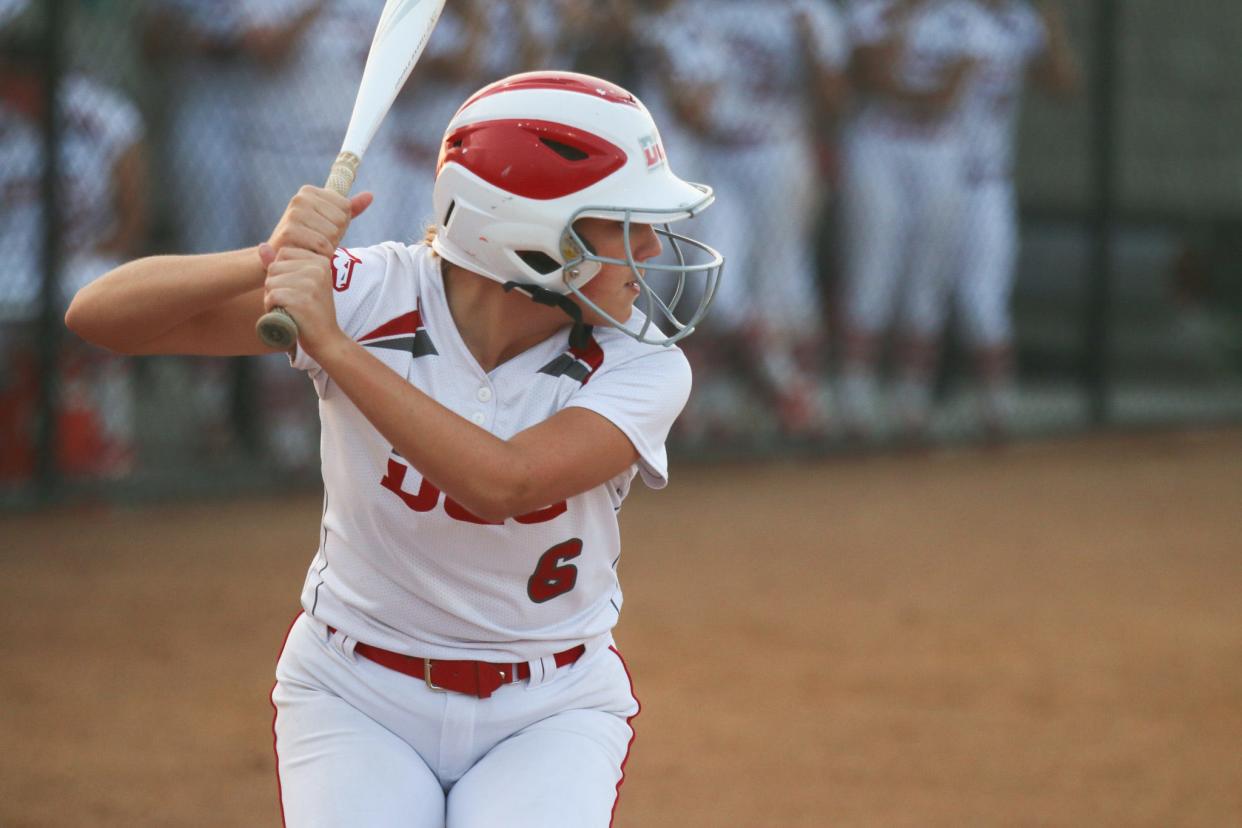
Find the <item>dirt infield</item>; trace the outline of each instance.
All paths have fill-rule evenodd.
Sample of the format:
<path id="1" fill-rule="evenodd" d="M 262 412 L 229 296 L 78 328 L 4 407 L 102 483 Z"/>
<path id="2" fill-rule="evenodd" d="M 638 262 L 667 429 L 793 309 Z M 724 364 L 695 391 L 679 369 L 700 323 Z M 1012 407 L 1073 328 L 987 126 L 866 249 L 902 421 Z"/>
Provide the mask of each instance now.
<path id="1" fill-rule="evenodd" d="M 798 464 L 677 469 L 666 493 L 637 490 L 623 511 L 627 604 L 618 636 L 643 703 L 616 822 L 617 826 L 1240 826 L 1242 816 L 1242 431 L 1110 438 L 982 451 Z M 276 655 L 316 541 L 319 497 L 0 517 L 0 826 L 278 826 L 268 694 Z"/>

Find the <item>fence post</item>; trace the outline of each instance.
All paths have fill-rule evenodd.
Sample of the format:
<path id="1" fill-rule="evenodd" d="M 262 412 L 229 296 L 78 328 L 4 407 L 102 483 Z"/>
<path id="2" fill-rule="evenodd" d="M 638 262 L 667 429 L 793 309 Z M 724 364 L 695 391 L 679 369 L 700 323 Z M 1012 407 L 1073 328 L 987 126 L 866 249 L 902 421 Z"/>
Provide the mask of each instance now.
<path id="1" fill-rule="evenodd" d="M 63 33 L 67 25 L 64 0 L 44 0 L 43 123 L 43 169 L 42 174 L 43 230 L 41 302 L 37 333 L 38 340 L 39 384 L 36 487 L 39 500 L 50 500 L 56 493 L 60 482 L 56 460 L 58 440 L 57 425 L 59 406 L 59 374 L 58 367 L 63 325 L 60 318 L 61 224 L 62 205 L 60 189 L 60 166 L 61 122 L 58 102 L 62 73 Z"/>
<path id="2" fill-rule="evenodd" d="M 1092 29 L 1094 64 L 1091 68 L 1090 99 L 1089 154 L 1092 160 L 1092 205 L 1090 213 L 1090 244 L 1083 368 L 1083 380 L 1088 401 L 1091 424 L 1099 427 L 1111 419 L 1111 332 L 1114 273 L 1114 248 L 1117 225 L 1118 175 L 1120 153 L 1118 124 L 1120 15 L 1117 0 L 1097 0 Z"/>

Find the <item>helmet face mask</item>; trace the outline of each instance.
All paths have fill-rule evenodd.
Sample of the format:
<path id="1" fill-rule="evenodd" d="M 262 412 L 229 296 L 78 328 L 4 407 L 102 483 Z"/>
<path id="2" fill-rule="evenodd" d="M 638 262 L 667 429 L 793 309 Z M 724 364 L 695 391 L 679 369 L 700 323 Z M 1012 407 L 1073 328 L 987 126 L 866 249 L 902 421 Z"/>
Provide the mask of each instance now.
<path id="1" fill-rule="evenodd" d="M 663 262 L 655 260 L 640 261 L 635 258 L 631 237 L 632 211 L 621 209 L 613 211 L 598 207 L 583 207 L 566 228 L 564 250 L 571 255 L 562 270 L 569 293 L 612 326 L 646 344 L 671 345 L 692 333 L 705 316 L 714 298 L 723 268 L 723 259 L 717 251 L 701 242 L 671 230 L 667 222 L 652 225 L 655 234 L 666 243 L 674 262 Z M 644 320 L 636 327 L 614 317 L 585 294 L 582 289 L 590 281 L 579 278 L 584 267 L 591 267 L 594 275 L 604 266 L 628 267 L 641 294 L 634 304 L 644 313 Z M 581 217 L 603 218 L 602 213 L 615 212 L 622 228 L 626 258 L 599 256 L 580 234 L 575 225 Z M 679 306 L 694 294 L 698 297 L 689 314 L 678 315 Z M 701 277 L 702 284 L 688 291 L 687 282 L 692 277 Z M 687 261 L 687 249 L 698 254 L 698 261 Z"/>
<path id="2" fill-rule="evenodd" d="M 671 172 L 654 123 L 644 106 L 627 91 L 599 78 L 564 72 L 533 72 L 508 77 L 480 90 L 461 107 L 446 129 L 436 176 L 434 202 L 437 225 L 433 247 L 445 260 L 509 286 L 570 296 L 618 329 L 645 343 L 667 345 L 687 336 L 702 319 L 715 294 L 724 259 L 711 247 L 667 229 L 669 223 L 695 215 L 713 202 L 712 189 L 683 181 Z M 629 267 L 640 294 L 635 304 L 646 316 L 640 325 L 629 324 L 607 313 L 581 291 L 606 266 Z M 624 258 L 599 256 L 573 225 L 585 217 L 620 222 L 624 238 Z M 651 225 L 668 244 L 673 260 L 637 261 L 630 243 L 632 224 Z M 676 314 L 678 304 L 694 293 L 698 304 L 682 322 Z M 662 299 L 653 280 L 672 284 Z M 687 291 L 688 276 L 703 284 Z M 670 326 L 667 336 L 658 326 Z"/>

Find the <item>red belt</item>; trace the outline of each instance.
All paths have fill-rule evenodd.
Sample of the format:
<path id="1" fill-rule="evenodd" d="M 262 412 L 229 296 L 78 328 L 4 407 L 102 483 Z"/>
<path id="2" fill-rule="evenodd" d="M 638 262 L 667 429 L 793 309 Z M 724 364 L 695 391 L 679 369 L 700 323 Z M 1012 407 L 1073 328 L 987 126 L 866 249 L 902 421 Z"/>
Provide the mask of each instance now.
<path id="1" fill-rule="evenodd" d="M 502 685 L 529 679 L 531 675 L 530 666 L 525 662 L 513 664 L 465 660 L 434 660 L 400 654 L 359 642 L 354 647 L 355 653 L 388 668 L 425 681 L 430 689 L 443 692 L 451 691 L 486 699 Z M 574 663 L 586 652 L 586 646 L 581 644 L 568 650 L 554 654 L 553 659 L 558 668 Z M 328 627 L 330 633 L 336 633 L 335 628 Z"/>

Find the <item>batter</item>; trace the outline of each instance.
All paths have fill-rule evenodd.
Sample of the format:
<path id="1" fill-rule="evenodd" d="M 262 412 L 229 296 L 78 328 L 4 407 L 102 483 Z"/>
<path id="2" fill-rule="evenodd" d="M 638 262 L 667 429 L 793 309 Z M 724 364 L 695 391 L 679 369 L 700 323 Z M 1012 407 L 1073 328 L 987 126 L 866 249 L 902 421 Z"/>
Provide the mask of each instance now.
<path id="1" fill-rule="evenodd" d="M 253 324 L 266 307 L 285 306 L 300 326 L 292 364 L 310 375 L 320 398 L 325 498 L 320 543 L 301 594 L 304 612 L 292 626 L 279 663 L 272 701 L 284 817 L 289 826 L 514 826 L 579 828 L 610 825 L 639 706 L 611 633 L 620 612 L 618 512 L 635 476 L 657 489 L 669 481 L 664 439 L 690 393 L 690 367 L 674 343 L 695 329 L 713 297 L 724 260 L 712 249 L 667 229 L 711 204 L 711 189 L 674 176 L 651 116 L 632 94 L 600 78 L 543 71 L 508 77 L 475 93 L 453 117 L 442 141 L 433 199 L 434 230 L 428 243 L 336 248 L 351 219 L 371 204 L 369 193 L 346 199 L 322 188 L 302 187 L 265 245 L 231 253 L 140 259 L 110 273 L 78 293 L 66 321 L 86 338 L 113 349 L 144 353 L 256 354 Z M 703 300 L 681 319 L 653 295 L 644 275 L 651 270 L 700 281 Z M 664 244 L 681 246 L 686 262 L 658 260 Z"/>

